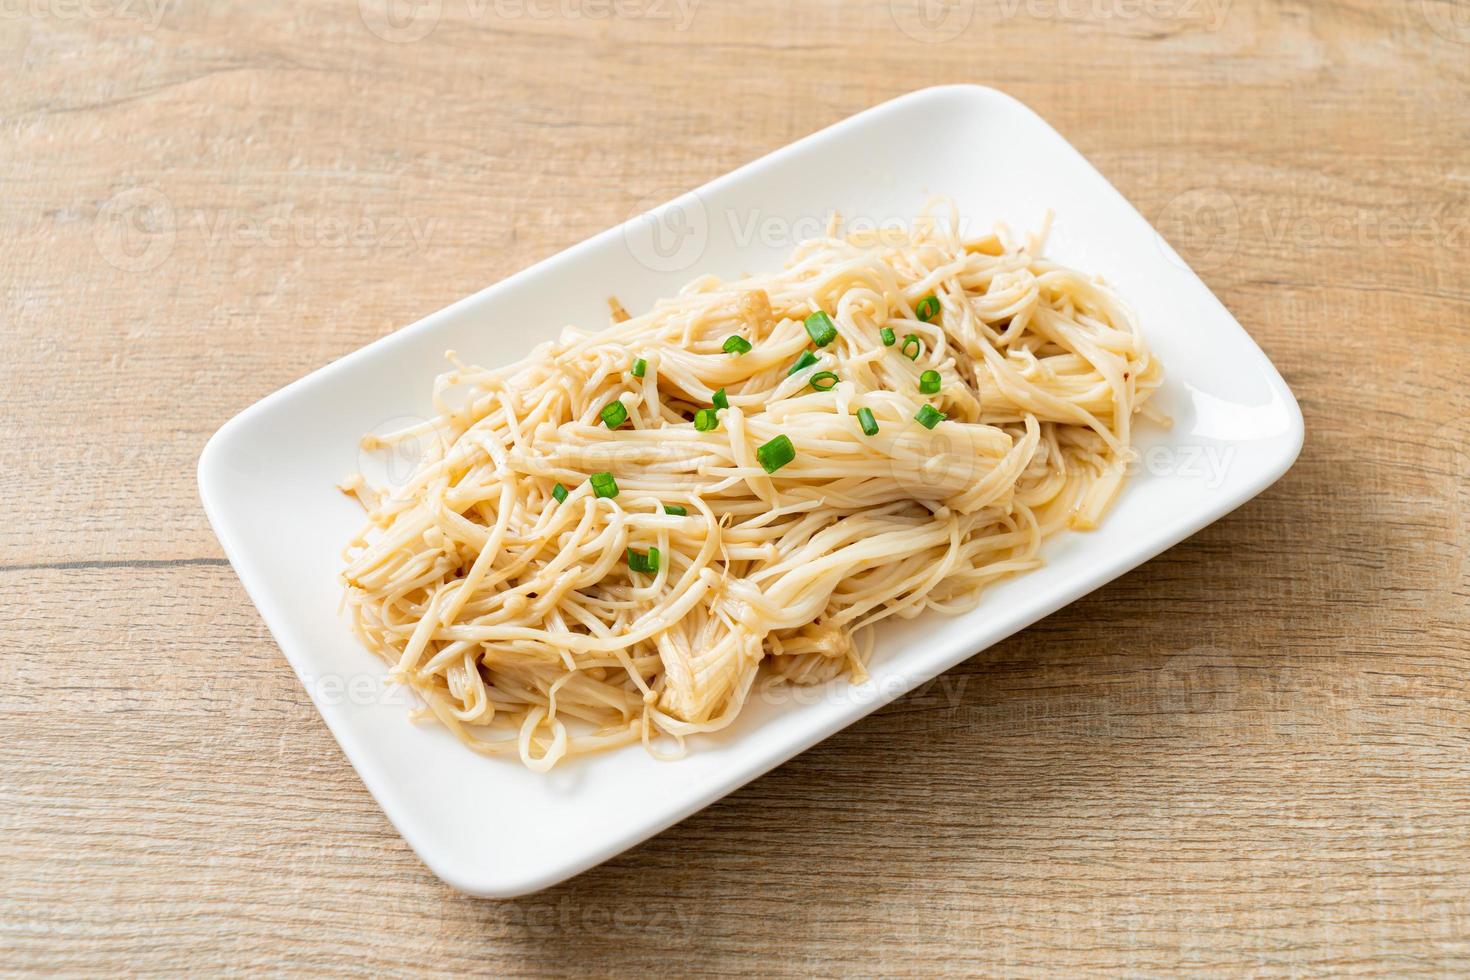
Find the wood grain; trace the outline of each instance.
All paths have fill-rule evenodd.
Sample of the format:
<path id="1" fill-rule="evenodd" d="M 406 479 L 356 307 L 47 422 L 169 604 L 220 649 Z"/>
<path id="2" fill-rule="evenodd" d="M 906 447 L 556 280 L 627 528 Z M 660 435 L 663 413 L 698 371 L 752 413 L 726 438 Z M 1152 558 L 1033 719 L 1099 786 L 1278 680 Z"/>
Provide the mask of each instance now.
<path id="1" fill-rule="evenodd" d="M 431 0 L 384 20 L 383 0 L 236 5 L 202 0 L 26 0 L 0 7 L 0 161 L 0 831 L 0 964 L 19 971 L 489 972 L 502 975 L 771 974 L 1465 975 L 1470 962 L 1470 15 L 1463 0 L 1156 0 L 954 0 L 923 21 L 908 0 L 589 3 Z M 1309 435 L 1298 467 L 1262 497 L 1146 566 L 981 656 L 634 851 L 551 891 L 514 902 L 473 901 L 435 881 L 393 832 L 337 749 L 224 561 L 196 500 L 195 461 L 208 434 L 246 404 L 371 339 L 762 153 L 905 90 L 956 80 L 1003 87 L 1045 115 L 1175 242 L 1273 358 L 1301 398 Z"/>

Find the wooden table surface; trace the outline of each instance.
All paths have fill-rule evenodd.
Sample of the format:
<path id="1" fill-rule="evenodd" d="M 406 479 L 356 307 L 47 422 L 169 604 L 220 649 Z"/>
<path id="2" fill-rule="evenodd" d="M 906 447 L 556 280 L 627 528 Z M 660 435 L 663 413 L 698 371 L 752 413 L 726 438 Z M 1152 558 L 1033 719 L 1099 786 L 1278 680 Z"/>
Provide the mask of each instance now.
<path id="1" fill-rule="evenodd" d="M 936 0 L 925 15 L 912 0 L 448 0 L 233 4 L 200 0 L 17 0 L 0 7 L 0 180 L 0 910 L 0 967 L 93 974 L 124 969 L 573 974 L 1466 974 L 1470 967 L 1470 12 L 1464 0 Z M 1043 114 L 1175 242 L 1274 360 L 1301 400 L 1309 435 L 1299 463 L 1280 483 L 1227 519 L 629 853 L 546 893 L 500 904 L 461 896 L 432 877 L 394 832 L 337 748 L 223 557 L 198 503 L 194 465 L 207 436 L 242 407 L 344 353 L 664 199 L 863 108 L 918 87 L 963 80 L 1006 89 Z"/>

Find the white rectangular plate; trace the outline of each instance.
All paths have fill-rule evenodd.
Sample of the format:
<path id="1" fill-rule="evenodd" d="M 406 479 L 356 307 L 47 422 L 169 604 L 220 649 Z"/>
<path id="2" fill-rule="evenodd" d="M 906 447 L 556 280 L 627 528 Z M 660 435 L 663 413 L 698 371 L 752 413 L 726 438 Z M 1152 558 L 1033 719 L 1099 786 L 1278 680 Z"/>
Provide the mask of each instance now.
<path id="1" fill-rule="evenodd" d="M 996 90 L 957 85 L 919 91 L 850 118 L 564 252 L 323 368 L 247 409 L 220 429 L 201 454 L 199 476 L 204 508 L 242 582 L 336 738 L 387 815 L 430 868 L 450 884 L 477 895 L 508 897 L 547 887 L 616 854 L 696 811 L 935 675 L 1151 558 L 1256 495 L 1289 469 L 1303 441 L 1302 417 L 1292 394 L 1262 351 L 1141 215 L 1057 133 L 1026 107 Z M 660 763 L 636 746 L 563 764 L 547 776 L 472 753 L 441 728 L 409 721 L 409 697 L 384 684 L 386 667 L 356 643 L 338 612 L 340 552 L 362 521 L 361 510 L 334 485 L 362 467 L 380 479 L 404 476 L 359 453 L 359 436 L 430 415 L 429 389 L 447 348 L 488 367 L 515 360 L 568 324 L 606 324 L 606 297 L 615 294 L 636 311 L 702 272 L 726 276 L 777 269 L 798 239 L 820 233 L 832 211 L 856 225 L 911 220 L 933 192 L 953 196 L 971 231 L 1001 220 L 1022 233 L 1056 211 L 1048 256 L 1109 280 L 1136 309 L 1146 337 L 1164 363 L 1167 381 L 1156 402 L 1175 420 L 1171 429 L 1141 424 L 1141 463 L 1099 531 L 1062 534 L 1047 544 L 1045 567 L 992 588 L 973 612 L 957 618 L 928 616 L 880 630 L 869 683 L 835 682 L 803 697 L 753 702 L 731 730 L 695 741 L 686 759 Z"/>

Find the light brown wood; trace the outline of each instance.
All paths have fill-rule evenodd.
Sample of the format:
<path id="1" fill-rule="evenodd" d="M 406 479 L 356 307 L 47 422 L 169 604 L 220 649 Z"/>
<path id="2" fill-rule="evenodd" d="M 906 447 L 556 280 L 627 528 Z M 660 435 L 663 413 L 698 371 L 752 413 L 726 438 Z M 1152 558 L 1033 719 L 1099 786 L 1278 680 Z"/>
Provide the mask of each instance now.
<path id="1" fill-rule="evenodd" d="M 911 0 L 698 2 L 686 24 L 673 2 L 566 5 L 560 0 L 432 0 L 383 20 L 384 0 L 324 4 L 28 0 L 1 9 L 0 226 L 0 964 L 22 970 L 484 971 L 516 975 L 781 973 L 1458 974 L 1470 968 L 1470 141 L 1470 19 L 1463 1 L 955 0 L 921 21 Z M 669 196 L 892 95 L 952 80 L 1009 90 L 1048 118 L 1175 242 L 1273 358 L 1301 398 L 1309 434 L 1300 463 L 1281 483 L 1219 524 L 626 855 L 547 893 L 507 903 L 470 900 L 434 880 L 396 835 L 343 758 L 222 557 L 196 499 L 195 460 L 209 433 L 244 406 L 343 353 L 627 217 L 637 204 Z"/>

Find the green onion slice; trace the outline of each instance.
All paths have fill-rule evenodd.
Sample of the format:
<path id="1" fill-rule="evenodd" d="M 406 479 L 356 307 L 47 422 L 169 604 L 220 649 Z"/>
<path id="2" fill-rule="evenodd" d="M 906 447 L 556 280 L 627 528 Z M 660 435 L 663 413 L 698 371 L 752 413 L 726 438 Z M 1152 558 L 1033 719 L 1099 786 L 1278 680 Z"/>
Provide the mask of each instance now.
<path id="1" fill-rule="evenodd" d="M 919 410 L 915 416 L 915 421 L 917 421 L 926 428 L 932 430 L 938 423 L 946 418 L 945 413 L 941 412 L 926 403 Z"/>
<path id="2" fill-rule="evenodd" d="M 619 488 L 613 475 L 609 472 L 600 472 L 592 475 L 589 480 L 597 497 L 608 498 L 616 498 L 619 493 Z"/>
<path id="3" fill-rule="evenodd" d="M 904 336 L 901 352 L 911 360 L 917 360 L 923 351 L 923 342 L 917 335 L 912 333 Z"/>
<path id="4" fill-rule="evenodd" d="M 916 314 L 919 320 L 927 323 L 932 321 L 940 312 L 940 304 L 935 295 L 930 294 L 919 301 L 916 307 Z"/>
<path id="5" fill-rule="evenodd" d="M 788 436 L 782 434 L 759 447 L 756 451 L 756 456 L 758 461 L 767 473 L 773 473 L 792 461 L 796 455 L 794 446 Z"/>
<path id="6" fill-rule="evenodd" d="M 829 391 L 838 383 L 839 379 L 835 373 L 828 371 L 824 371 L 814 374 L 809 380 L 809 384 L 815 389 L 819 391 Z"/>
<path id="7" fill-rule="evenodd" d="M 680 505 L 663 504 L 663 510 L 665 514 L 675 516 L 688 516 L 688 511 L 684 506 Z"/>
<path id="8" fill-rule="evenodd" d="M 696 411 L 694 418 L 694 426 L 696 430 L 701 432 L 715 430 L 718 426 L 718 419 L 715 408 L 701 408 Z"/>
<path id="9" fill-rule="evenodd" d="M 941 387 L 941 376 L 936 370 L 926 370 L 921 375 L 919 382 L 919 389 L 921 393 L 928 394 L 934 394 L 939 392 Z"/>
<path id="10" fill-rule="evenodd" d="M 871 410 L 866 407 L 861 407 L 857 413 L 857 417 L 864 433 L 869 436 L 876 435 L 880 429 Z"/>
<path id="11" fill-rule="evenodd" d="M 627 557 L 630 570 L 641 573 L 654 574 L 658 572 L 660 561 L 660 555 L 657 547 L 650 547 L 647 554 L 639 553 L 630 547 L 627 551 Z"/>
<path id="12" fill-rule="evenodd" d="M 800 371 L 817 363 L 818 359 L 810 350 L 804 350 L 800 356 L 788 371 L 788 376 L 792 375 Z"/>
<path id="13" fill-rule="evenodd" d="M 826 312 L 819 310 L 807 317 L 804 323 L 805 328 L 814 343 L 819 347 L 823 347 L 835 340 L 838 334 L 834 324 L 830 317 Z"/>
<path id="14" fill-rule="evenodd" d="M 609 429 L 615 429 L 622 425 L 628 418 L 628 410 L 621 401 L 613 401 L 604 406 L 600 413 L 600 417 Z"/>
<path id="15" fill-rule="evenodd" d="M 737 335 L 732 335 L 724 341 L 723 350 L 727 353 L 738 356 L 750 351 L 753 348 L 749 341 Z"/>
<path id="16" fill-rule="evenodd" d="M 569 492 L 565 486 L 558 481 L 554 486 L 552 492 L 553 496 L 558 503 L 562 503 L 567 499 Z"/>
<path id="17" fill-rule="evenodd" d="M 637 358 L 633 363 L 631 373 L 636 377 L 642 378 L 646 375 L 647 361 L 643 358 Z"/>
<path id="18" fill-rule="evenodd" d="M 712 403 L 716 409 L 729 409 L 729 404 L 725 387 L 715 391 L 712 397 Z"/>
<path id="19" fill-rule="evenodd" d="M 893 329 L 888 327 L 884 327 L 880 329 L 880 337 L 884 346 L 893 346 L 896 342 L 896 335 Z"/>

